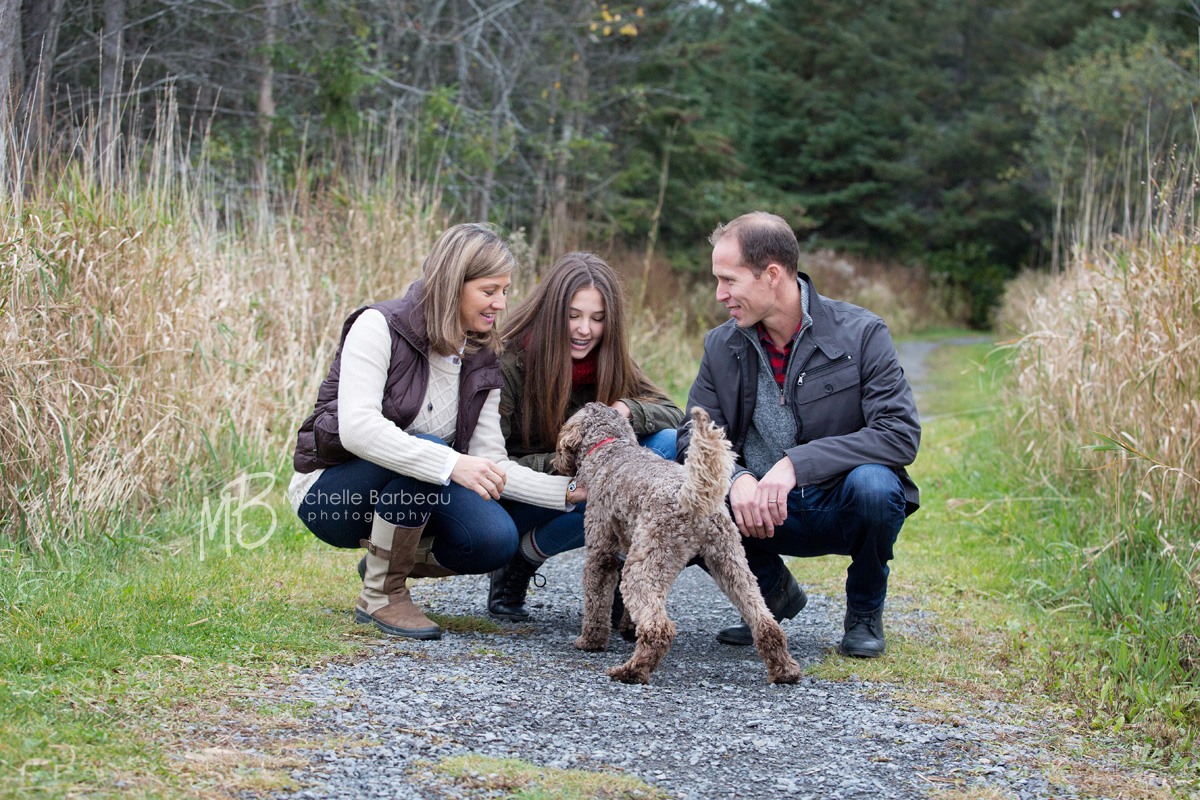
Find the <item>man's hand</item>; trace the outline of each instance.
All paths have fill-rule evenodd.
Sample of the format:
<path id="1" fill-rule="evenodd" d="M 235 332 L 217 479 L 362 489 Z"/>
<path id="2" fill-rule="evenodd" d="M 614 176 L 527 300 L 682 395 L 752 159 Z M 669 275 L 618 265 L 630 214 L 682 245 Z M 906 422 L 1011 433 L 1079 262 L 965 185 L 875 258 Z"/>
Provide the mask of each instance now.
<path id="1" fill-rule="evenodd" d="M 790 460 L 785 456 L 769 470 L 761 481 L 746 472 L 731 485 L 730 500 L 734 520 L 743 535 L 755 538 L 769 538 L 773 536 L 775 527 L 783 524 L 787 517 L 787 496 L 796 484 L 794 470 Z"/>
<path id="2" fill-rule="evenodd" d="M 729 495 L 734 521 L 743 535 L 755 538 L 767 538 L 773 535 L 773 527 L 768 528 L 766 524 L 769 520 L 764 520 L 756 504 L 758 481 L 750 473 L 744 473 L 732 484 Z"/>
<path id="3" fill-rule="evenodd" d="M 505 475 L 496 464 L 485 458 L 460 454 L 450 475 L 451 480 L 475 492 L 485 499 L 499 499 L 505 484 Z"/>
<path id="4" fill-rule="evenodd" d="M 786 455 L 772 467 L 758 483 L 755 501 L 764 519 L 769 518 L 774 526 L 782 525 L 787 517 L 787 505 L 788 495 L 796 485 L 794 466 Z"/>

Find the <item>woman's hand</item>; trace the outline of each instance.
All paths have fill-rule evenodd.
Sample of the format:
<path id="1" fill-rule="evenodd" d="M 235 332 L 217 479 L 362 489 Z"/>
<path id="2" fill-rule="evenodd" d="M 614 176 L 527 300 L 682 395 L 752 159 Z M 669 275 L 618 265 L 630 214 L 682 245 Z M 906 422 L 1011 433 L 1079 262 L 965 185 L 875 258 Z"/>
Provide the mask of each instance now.
<path id="1" fill-rule="evenodd" d="M 631 419 L 632 413 L 630 407 L 625 402 L 618 400 L 610 406 L 614 409 L 617 410 L 620 415 L 626 419 Z"/>
<path id="2" fill-rule="evenodd" d="M 574 490 L 569 490 L 567 494 L 567 499 L 568 503 L 577 505 L 587 500 L 587 490 L 585 485 L 578 484 Z"/>
<path id="3" fill-rule="evenodd" d="M 475 492 L 485 499 L 499 499 L 505 484 L 505 475 L 494 462 L 482 457 L 460 454 L 449 478 L 456 483 Z"/>

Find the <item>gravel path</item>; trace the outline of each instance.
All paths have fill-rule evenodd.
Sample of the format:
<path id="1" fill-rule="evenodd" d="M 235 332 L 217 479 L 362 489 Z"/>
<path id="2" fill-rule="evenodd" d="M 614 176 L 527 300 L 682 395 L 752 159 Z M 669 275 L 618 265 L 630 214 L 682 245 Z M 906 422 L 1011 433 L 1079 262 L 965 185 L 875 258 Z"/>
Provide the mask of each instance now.
<path id="1" fill-rule="evenodd" d="M 279 798 L 428 798 L 488 796 L 487 790 L 467 788 L 431 771 L 425 763 L 463 754 L 518 758 L 543 766 L 632 774 L 677 798 L 914 798 L 949 789 L 989 788 L 1018 799 L 1076 796 L 1075 790 L 1052 783 L 1032 765 L 1046 761 L 1036 744 L 1041 730 L 1000 704 L 986 703 L 967 715 L 908 708 L 889 688 L 854 679 L 842 682 L 805 678 L 795 686 L 771 687 L 755 650 L 718 644 L 712 633 L 738 617 L 711 579 L 696 567 L 684 571 L 669 597 L 669 614 L 678 626 L 678 639 L 647 687 L 610 682 L 603 669 L 626 659 L 634 647 L 615 635 L 606 653 L 584 653 L 571 646 L 581 627 L 583 552 L 554 557 L 543 569 L 548 584 L 530 592 L 534 620 L 496 633 L 449 633 L 440 641 L 382 640 L 372 643 L 373 656 L 353 665 L 334 665 L 304 675 L 285 695 L 315 704 L 317 724 L 337 744 L 307 752 L 310 764 L 291 773 L 302 789 Z M 784 625 L 792 654 L 805 668 L 823 659 L 841 638 L 842 599 L 811 594 L 807 610 Z M 427 608 L 451 616 L 483 614 L 487 579 L 479 576 L 415 582 L 414 597 Z M 904 597 L 891 598 L 887 620 L 890 635 L 932 635 L 930 621 Z M 932 348 L 923 345 L 901 355 L 919 390 L 924 383 L 921 361 Z"/>
<path id="2" fill-rule="evenodd" d="M 353 665 L 336 665 L 306 676 L 289 692 L 293 698 L 314 702 L 330 735 L 376 744 L 311 751 L 311 766 L 292 775 L 307 787 L 286 798 L 421 798 L 484 795 L 439 780 L 414 762 L 467 754 L 519 758 L 544 766 L 630 773 L 676 797 L 909 798 L 967 783 L 996 785 L 1019 799 L 1070 796 L 1070 792 L 1021 766 L 1037 749 L 1015 742 L 1035 738 L 1038 732 L 984 718 L 950 719 L 905 707 L 890 698 L 888 689 L 860 681 L 839 682 L 805 678 L 796 686 L 772 687 L 754 650 L 717 644 L 712 632 L 737 616 L 708 576 L 696 567 L 684 571 L 669 598 L 669 612 L 679 629 L 678 639 L 648 687 L 610 682 L 603 669 L 628 657 L 633 647 L 616 636 L 605 653 L 582 653 L 571 645 L 581 626 L 580 552 L 555 558 L 546 565 L 547 586 L 531 593 L 536 619 L 495 634 L 449 633 L 439 642 L 389 640 L 376 643 L 374 657 Z M 840 638 L 841 605 L 817 594 L 799 617 L 784 624 L 791 652 L 804 667 L 822 659 Z M 487 594 L 484 579 L 465 577 L 415 583 L 414 595 L 429 608 L 447 615 L 479 614 Z M 892 630 L 920 627 L 920 613 L 892 613 Z"/>

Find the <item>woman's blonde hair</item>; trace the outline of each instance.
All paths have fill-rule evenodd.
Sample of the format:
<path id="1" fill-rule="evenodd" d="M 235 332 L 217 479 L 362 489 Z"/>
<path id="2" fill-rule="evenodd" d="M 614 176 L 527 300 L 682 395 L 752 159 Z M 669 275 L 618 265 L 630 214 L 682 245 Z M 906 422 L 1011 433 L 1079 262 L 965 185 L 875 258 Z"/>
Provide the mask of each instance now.
<path id="1" fill-rule="evenodd" d="M 502 347 L 498 326 L 483 334 L 465 331 L 460 318 L 460 298 L 463 286 L 467 281 L 510 274 L 517 266 L 516 260 L 494 226 L 484 223 L 463 223 L 450 228 L 437 239 L 422 265 L 424 285 L 421 303 L 426 323 L 426 332 L 430 349 L 441 355 L 455 355 L 466 340 L 466 353 L 486 348 L 499 353 Z"/>

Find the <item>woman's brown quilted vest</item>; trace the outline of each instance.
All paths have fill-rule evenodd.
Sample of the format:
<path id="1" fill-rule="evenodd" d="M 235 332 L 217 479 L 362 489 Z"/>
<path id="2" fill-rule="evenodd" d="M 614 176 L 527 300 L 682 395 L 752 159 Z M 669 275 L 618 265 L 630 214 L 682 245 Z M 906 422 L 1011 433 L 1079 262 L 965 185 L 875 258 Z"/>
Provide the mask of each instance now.
<path id="1" fill-rule="evenodd" d="M 337 399 L 342 351 L 347 333 L 360 315 L 369 308 L 380 311 L 388 323 L 392 340 L 391 359 L 382 400 L 382 415 L 405 430 L 415 418 L 426 392 L 429 378 L 428 346 L 424 316 L 419 302 L 423 289 L 423 281 L 417 280 L 404 297 L 360 308 L 350 315 L 343 326 L 339 345 L 327 377 L 321 384 L 313 412 L 299 428 L 293 462 L 296 472 L 308 473 L 349 461 L 356 457 L 342 446 L 338 431 Z M 464 356 L 460 377 L 459 404 L 453 448 L 460 452 L 466 452 L 488 392 L 503 385 L 495 354 L 485 348 Z"/>

